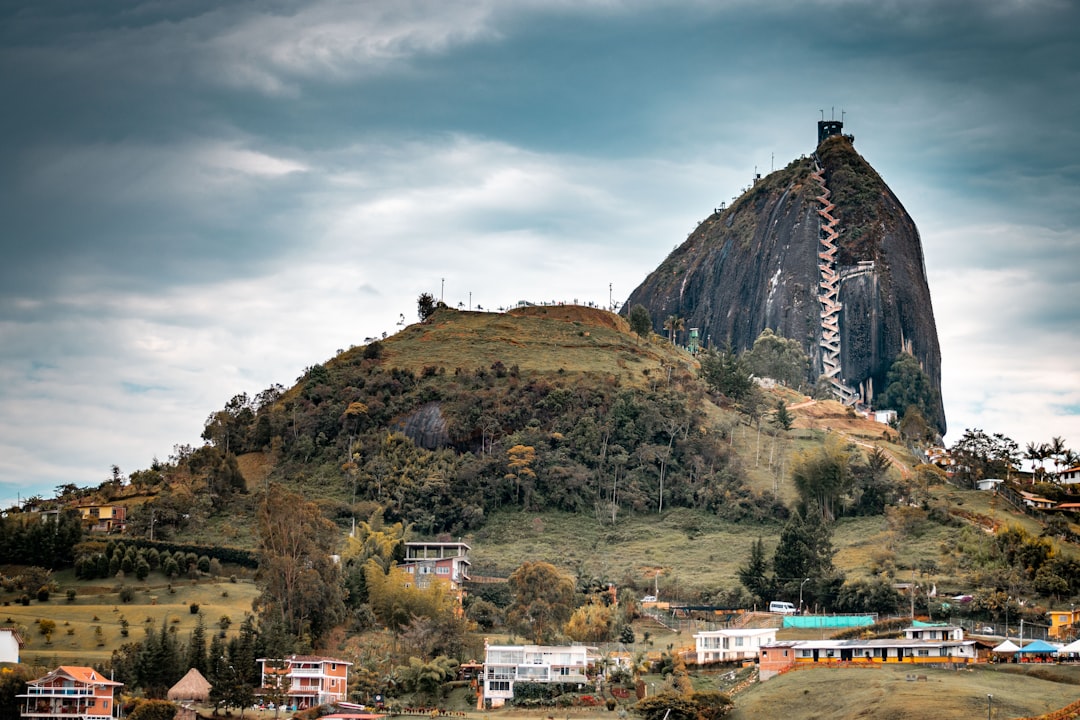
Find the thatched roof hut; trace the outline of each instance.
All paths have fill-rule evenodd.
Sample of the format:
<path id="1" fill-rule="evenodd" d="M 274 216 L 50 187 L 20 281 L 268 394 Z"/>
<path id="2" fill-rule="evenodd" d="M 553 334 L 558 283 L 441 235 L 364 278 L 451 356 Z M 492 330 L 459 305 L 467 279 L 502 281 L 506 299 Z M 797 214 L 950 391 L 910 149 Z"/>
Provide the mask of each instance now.
<path id="1" fill-rule="evenodd" d="M 196 668 L 192 668 L 178 683 L 168 690 L 167 698 L 172 701 L 197 701 L 204 702 L 208 700 L 211 686 L 206 679 Z"/>

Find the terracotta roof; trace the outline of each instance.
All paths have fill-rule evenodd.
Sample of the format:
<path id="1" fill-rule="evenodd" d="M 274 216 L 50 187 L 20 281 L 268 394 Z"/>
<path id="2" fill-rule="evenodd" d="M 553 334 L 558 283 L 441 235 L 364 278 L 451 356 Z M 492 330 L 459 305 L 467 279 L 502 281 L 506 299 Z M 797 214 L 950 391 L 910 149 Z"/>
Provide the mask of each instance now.
<path id="1" fill-rule="evenodd" d="M 60 666 L 54 673 L 63 672 L 79 682 L 102 685 L 122 686 L 124 684 L 110 680 L 99 673 L 91 667 L 77 666 Z"/>

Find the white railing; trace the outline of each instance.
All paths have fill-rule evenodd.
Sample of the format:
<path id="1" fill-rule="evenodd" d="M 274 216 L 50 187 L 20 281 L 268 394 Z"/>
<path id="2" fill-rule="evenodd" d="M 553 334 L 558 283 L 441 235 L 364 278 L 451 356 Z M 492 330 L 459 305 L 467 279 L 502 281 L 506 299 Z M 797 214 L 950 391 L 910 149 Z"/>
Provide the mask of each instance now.
<path id="1" fill-rule="evenodd" d="M 93 696 L 95 691 L 91 688 L 61 687 L 33 686 L 27 686 L 27 695 L 38 697 L 47 697 L 51 696 L 56 697 L 89 696 Z"/>

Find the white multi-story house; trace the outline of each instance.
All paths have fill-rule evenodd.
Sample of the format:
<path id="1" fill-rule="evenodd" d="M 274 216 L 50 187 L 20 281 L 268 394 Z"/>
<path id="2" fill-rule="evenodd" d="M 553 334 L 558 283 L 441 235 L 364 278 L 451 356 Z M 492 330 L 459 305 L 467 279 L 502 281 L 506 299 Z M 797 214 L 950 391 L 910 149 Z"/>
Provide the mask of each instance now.
<path id="1" fill-rule="evenodd" d="M 1080 464 L 1060 471 L 1057 475 L 1057 482 L 1068 485 L 1075 484 L 1080 484 Z"/>
<path id="2" fill-rule="evenodd" d="M 547 683 L 576 683 L 582 685 L 588 682 L 587 671 L 597 658 L 596 648 L 582 645 L 560 646 L 516 645 L 488 645 L 486 648 L 482 689 L 478 704 L 481 709 L 501 707 L 508 700 L 514 698 L 514 684 L 520 682 Z"/>
<path id="3" fill-rule="evenodd" d="M 735 661 L 758 658 L 761 646 L 776 642 L 776 628 L 729 628 L 713 631 L 702 631 L 694 635 L 696 656 L 696 662 L 700 664 Z"/>
<path id="4" fill-rule="evenodd" d="M 265 689 L 286 686 L 290 704 L 300 709 L 346 700 L 348 668 L 352 663 L 339 659 L 327 657 L 294 655 L 284 659 L 260 658 L 262 677 L 261 686 Z M 282 684 L 277 678 L 282 675 L 286 676 L 286 681 Z"/>
<path id="5" fill-rule="evenodd" d="M 61 666 L 43 677 L 27 683 L 27 693 L 16 696 L 24 701 L 20 713 L 21 717 L 36 720 L 112 720 L 115 716 L 114 690 L 122 685 L 103 676 L 92 668 L 79 666 Z"/>

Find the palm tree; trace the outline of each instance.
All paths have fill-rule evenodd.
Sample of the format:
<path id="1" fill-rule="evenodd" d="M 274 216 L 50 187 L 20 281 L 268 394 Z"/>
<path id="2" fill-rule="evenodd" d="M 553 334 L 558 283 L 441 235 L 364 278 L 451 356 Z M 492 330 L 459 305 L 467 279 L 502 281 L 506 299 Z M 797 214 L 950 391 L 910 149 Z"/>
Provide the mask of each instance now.
<path id="1" fill-rule="evenodd" d="M 673 314 L 667 318 L 663 327 L 669 331 L 669 339 L 672 344 L 675 344 L 675 333 L 685 329 L 685 320 Z"/>
<path id="2" fill-rule="evenodd" d="M 1064 438 L 1057 436 L 1052 438 L 1048 448 L 1049 451 L 1048 456 L 1054 460 L 1055 468 L 1059 473 L 1062 469 L 1062 465 L 1067 463 L 1067 458 L 1069 451 L 1065 444 Z"/>

